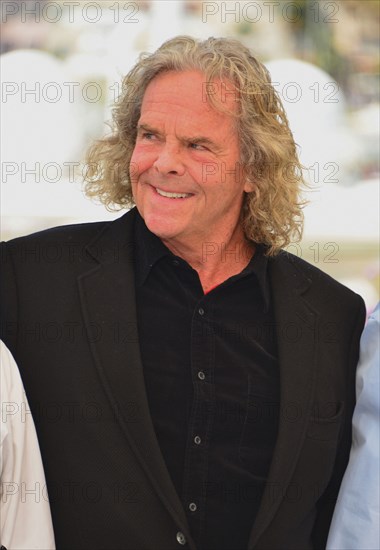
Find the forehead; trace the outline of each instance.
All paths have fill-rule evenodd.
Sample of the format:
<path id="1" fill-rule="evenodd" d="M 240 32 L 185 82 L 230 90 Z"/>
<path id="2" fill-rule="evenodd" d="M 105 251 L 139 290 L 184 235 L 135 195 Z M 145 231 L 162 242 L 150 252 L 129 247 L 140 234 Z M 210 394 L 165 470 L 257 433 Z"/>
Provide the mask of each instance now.
<path id="1" fill-rule="evenodd" d="M 232 92 L 232 84 L 225 80 L 216 79 L 211 82 L 207 80 L 206 75 L 199 71 L 192 70 L 179 72 L 171 71 L 162 73 L 155 77 L 148 85 L 143 98 L 141 112 L 153 110 L 154 111 L 164 108 L 176 110 L 185 110 L 195 115 L 204 115 L 230 119 L 232 114 L 237 113 L 238 105 L 236 94 Z M 215 107 L 210 101 L 210 97 L 216 103 Z"/>

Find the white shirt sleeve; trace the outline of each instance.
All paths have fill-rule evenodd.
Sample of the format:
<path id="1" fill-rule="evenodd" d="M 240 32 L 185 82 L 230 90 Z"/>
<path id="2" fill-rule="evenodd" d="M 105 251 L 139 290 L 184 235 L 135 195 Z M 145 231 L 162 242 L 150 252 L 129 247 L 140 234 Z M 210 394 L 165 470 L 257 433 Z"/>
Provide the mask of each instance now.
<path id="1" fill-rule="evenodd" d="M 26 396 L 18 369 L 11 354 L 4 344 L 0 341 L 0 386 L 1 408 L 0 431 L 0 544 L 10 550 L 55 550 L 55 544 L 46 484 L 36 432 Z"/>
<path id="2" fill-rule="evenodd" d="M 327 544 L 327 550 L 379 550 L 380 546 L 379 519 L 380 482 L 379 467 L 379 458 L 380 398 L 379 394 L 380 350 L 379 340 L 380 336 L 380 302 L 376 309 L 370 317 L 362 336 L 360 347 L 360 358 L 357 371 L 356 382 L 356 391 L 357 401 L 353 417 L 353 441 L 348 465 L 343 479 L 334 513 Z"/>

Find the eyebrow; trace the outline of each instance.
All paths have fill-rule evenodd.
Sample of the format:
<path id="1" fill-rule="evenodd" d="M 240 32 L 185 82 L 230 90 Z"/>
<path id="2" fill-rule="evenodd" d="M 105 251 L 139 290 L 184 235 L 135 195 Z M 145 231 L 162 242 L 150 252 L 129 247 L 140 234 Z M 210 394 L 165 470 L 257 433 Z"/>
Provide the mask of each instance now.
<path id="1" fill-rule="evenodd" d="M 191 143 L 209 146 L 218 151 L 220 148 L 216 143 L 209 138 L 202 136 L 180 136 L 180 141 L 184 143 Z M 154 134 L 160 137 L 164 136 L 159 130 L 147 124 L 143 123 L 137 125 L 137 132 L 140 133 L 143 131 Z"/>
<path id="2" fill-rule="evenodd" d="M 160 131 L 157 129 L 152 127 L 147 124 L 138 124 L 137 127 L 137 132 L 140 133 L 143 131 L 161 136 L 162 135 Z"/>

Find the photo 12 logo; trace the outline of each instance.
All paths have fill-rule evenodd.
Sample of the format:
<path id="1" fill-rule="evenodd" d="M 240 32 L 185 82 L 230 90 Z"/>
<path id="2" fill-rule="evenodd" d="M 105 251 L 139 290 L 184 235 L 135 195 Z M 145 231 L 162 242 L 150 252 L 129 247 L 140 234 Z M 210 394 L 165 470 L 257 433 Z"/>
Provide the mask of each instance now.
<path id="1" fill-rule="evenodd" d="M 99 2 L 81 2 L 77 1 L 53 2 L 37 1 L 33 2 L 27 1 L 5 1 L 1 2 L 1 22 L 6 23 L 11 19 L 17 17 L 20 22 L 24 23 L 33 21 L 39 23 L 42 21 L 48 23 L 76 23 L 80 22 L 93 24 L 97 23 L 103 19 L 109 23 L 110 19 L 113 23 L 139 23 L 139 19 L 137 15 L 139 11 L 139 7 L 137 2 L 102 2 L 102 6 Z"/>
<path id="2" fill-rule="evenodd" d="M 318 1 L 309 2 L 303 7 L 297 2 L 276 1 L 252 2 L 215 2 L 202 2 L 202 22 L 205 23 L 216 20 L 222 23 L 240 22 L 257 23 L 263 21 L 270 23 L 274 23 L 281 19 L 287 23 L 298 23 L 305 15 L 305 10 L 309 10 L 308 18 L 315 23 L 338 23 L 339 19 L 336 16 L 339 11 L 339 6 L 337 2 L 326 2 L 322 3 Z"/>

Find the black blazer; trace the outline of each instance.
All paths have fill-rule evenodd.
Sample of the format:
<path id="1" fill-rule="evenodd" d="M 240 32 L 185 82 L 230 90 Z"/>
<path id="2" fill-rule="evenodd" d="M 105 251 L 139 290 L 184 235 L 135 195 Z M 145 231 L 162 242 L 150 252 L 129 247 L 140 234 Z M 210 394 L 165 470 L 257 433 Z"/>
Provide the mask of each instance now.
<path id="1" fill-rule="evenodd" d="M 133 226 L 135 214 L 134 209 L 116 221 L 60 227 L 14 240 L 2 245 L 2 337 L 18 363 L 34 417 L 44 463 L 58 550 L 174 550 L 182 547 L 195 550 L 181 502 L 175 491 L 158 446 L 148 408 L 137 333 L 133 261 L 134 255 Z M 268 261 L 277 330 L 281 383 L 280 426 L 267 484 L 249 542 L 249 550 L 303 549 L 324 548 L 337 491 L 348 459 L 355 388 L 354 383 L 360 336 L 364 324 L 365 308 L 361 298 L 314 267 L 293 255 L 283 252 Z M 46 489 L 40 488 L 38 498 L 46 498 Z M 157 348 L 158 357 L 166 352 Z"/>

